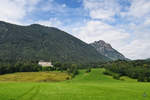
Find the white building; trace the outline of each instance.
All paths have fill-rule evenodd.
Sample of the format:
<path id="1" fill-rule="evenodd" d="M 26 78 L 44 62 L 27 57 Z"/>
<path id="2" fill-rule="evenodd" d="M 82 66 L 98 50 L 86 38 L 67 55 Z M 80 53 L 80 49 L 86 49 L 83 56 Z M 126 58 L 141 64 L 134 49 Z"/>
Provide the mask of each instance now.
<path id="1" fill-rule="evenodd" d="M 46 62 L 41 60 L 41 62 L 40 60 L 38 64 L 42 66 L 43 67 L 53 67 L 52 63 L 50 62 Z"/>

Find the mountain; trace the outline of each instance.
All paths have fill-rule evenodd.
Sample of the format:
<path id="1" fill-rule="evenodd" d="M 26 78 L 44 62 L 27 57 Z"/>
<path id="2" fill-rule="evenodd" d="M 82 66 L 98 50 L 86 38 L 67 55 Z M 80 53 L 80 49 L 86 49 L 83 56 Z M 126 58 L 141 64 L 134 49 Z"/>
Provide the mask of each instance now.
<path id="1" fill-rule="evenodd" d="M 112 47 L 110 44 L 106 43 L 102 40 L 98 41 L 94 41 L 96 42 L 89 44 L 92 46 L 101 54 L 113 60 L 120 60 L 118 59 L 123 60 L 127 60 L 127 58 L 124 58 L 126 57 L 113 48 Z"/>
<path id="2" fill-rule="evenodd" d="M 150 61 L 150 58 L 147 58 L 149 59 L 145 59 L 148 61 Z"/>
<path id="3" fill-rule="evenodd" d="M 106 61 L 110 59 L 98 53 L 91 45 L 87 44 L 84 42 L 65 32 L 53 27 L 48 27 L 37 24 L 33 24 L 28 26 L 21 26 L 4 22 L 0 21 L 0 59 L 5 61 L 6 60 L 10 61 L 27 60 L 48 60 L 64 62 L 87 62 Z"/>

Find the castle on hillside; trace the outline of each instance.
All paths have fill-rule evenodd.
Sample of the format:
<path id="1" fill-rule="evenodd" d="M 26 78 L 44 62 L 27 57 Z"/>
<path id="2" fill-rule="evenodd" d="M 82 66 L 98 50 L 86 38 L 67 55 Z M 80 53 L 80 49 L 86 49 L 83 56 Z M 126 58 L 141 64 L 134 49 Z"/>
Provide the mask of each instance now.
<path id="1" fill-rule="evenodd" d="M 42 60 L 40 60 L 38 64 L 42 66 L 43 67 L 53 67 L 52 62 L 46 62 Z"/>

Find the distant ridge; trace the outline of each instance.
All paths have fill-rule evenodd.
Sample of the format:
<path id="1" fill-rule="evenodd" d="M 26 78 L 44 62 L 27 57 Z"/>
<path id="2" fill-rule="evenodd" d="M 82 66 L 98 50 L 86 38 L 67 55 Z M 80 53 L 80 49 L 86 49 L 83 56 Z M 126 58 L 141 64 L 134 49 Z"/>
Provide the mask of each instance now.
<path id="1" fill-rule="evenodd" d="M 150 61 L 150 58 L 147 58 L 149 59 L 145 59 L 148 61 Z"/>

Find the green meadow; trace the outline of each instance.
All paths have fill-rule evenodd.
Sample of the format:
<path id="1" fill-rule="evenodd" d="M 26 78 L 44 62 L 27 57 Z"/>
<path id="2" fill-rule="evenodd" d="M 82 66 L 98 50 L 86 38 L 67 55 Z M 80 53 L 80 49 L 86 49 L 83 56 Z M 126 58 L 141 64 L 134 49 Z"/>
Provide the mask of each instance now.
<path id="1" fill-rule="evenodd" d="M 70 80 L 67 80 L 69 76 L 68 77 L 66 73 L 56 72 L 45 72 L 25 73 L 18 73 L 2 75 L 0 77 L 0 100 L 150 100 L 150 83 L 145 83 L 137 82 L 136 80 L 128 78 L 129 77 L 121 77 L 121 79 L 120 80 L 116 80 L 111 77 L 112 76 L 107 76 L 103 74 L 104 69 L 91 69 L 93 70 L 89 73 L 85 73 L 85 70 L 81 70 L 79 74 L 74 78 Z M 47 78 L 42 78 L 45 77 Z"/>

